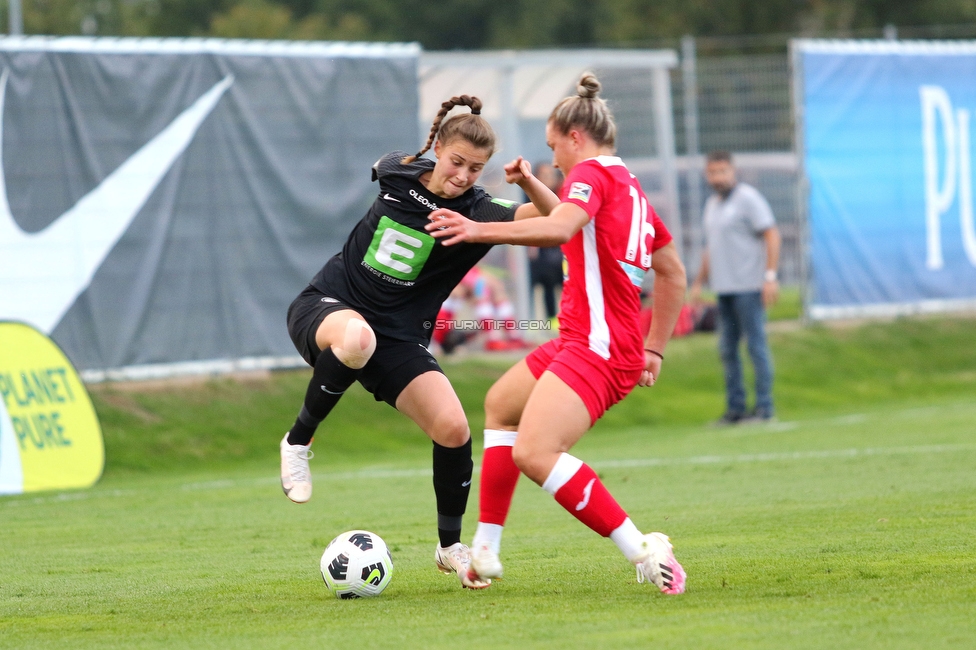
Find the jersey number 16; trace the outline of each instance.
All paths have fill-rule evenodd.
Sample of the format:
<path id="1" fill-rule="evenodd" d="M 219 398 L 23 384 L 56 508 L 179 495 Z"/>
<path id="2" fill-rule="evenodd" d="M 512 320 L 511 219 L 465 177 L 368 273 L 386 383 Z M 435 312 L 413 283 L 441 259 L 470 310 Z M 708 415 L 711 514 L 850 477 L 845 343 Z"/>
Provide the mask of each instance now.
<path id="1" fill-rule="evenodd" d="M 648 245 L 648 236 L 653 239 L 655 232 L 653 224 L 647 220 L 647 203 L 646 198 L 640 195 L 637 188 L 631 185 L 629 189 L 633 204 L 632 211 L 631 225 L 625 258 L 629 263 L 637 264 L 638 248 L 640 253 L 639 267 L 649 268 L 651 264 L 651 252 Z"/>

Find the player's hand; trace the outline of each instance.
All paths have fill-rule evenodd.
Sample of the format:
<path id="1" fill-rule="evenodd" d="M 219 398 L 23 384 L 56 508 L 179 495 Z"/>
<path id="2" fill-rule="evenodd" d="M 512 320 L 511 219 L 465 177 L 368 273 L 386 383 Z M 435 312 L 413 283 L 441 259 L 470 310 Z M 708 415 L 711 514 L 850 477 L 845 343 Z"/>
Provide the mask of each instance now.
<path id="1" fill-rule="evenodd" d="M 520 156 L 514 160 L 504 165 L 505 177 L 506 182 L 510 184 L 518 184 L 532 177 L 531 168 L 530 164 Z"/>
<path id="2" fill-rule="evenodd" d="M 645 367 L 641 374 L 638 385 L 642 387 L 649 387 L 654 385 L 659 376 L 663 360 L 658 356 L 645 351 Z"/>
<path id="3" fill-rule="evenodd" d="M 689 292 L 689 303 L 693 305 L 698 305 L 701 300 L 702 285 L 696 281 L 692 283 Z"/>
<path id="4" fill-rule="evenodd" d="M 440 239 L 443 245 L 448 246 L 463 242 L 476 242 L 480 224 L 471 220 L 456 212 L 445 208 L 441 208 L 432 212 L 427 216 L 430 221 L 424 228 L 434 237 Z"/>

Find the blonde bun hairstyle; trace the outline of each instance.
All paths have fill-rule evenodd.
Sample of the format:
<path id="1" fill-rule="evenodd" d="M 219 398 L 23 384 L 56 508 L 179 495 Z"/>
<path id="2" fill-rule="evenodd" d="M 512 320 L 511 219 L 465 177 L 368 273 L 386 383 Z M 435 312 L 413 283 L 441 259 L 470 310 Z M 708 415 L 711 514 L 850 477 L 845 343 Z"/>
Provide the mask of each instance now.
<path id="1" fill-rule="evenodd" d="M 576 88 L 578 95 L 564 98 L 553 110 L 547 121 L 565 135 L 574 129 L 586 132 L 598 145 L 615 148 L 616 128 L 613 116 L 605 100 L 598 96 L 602 87 L 595 74 L 586 71 L 580 78 Z"/>
<path id="2" fill-rule="evenodd" d="M 602 88 L 601 84 L 595 75 L 587 72 L 583 74 L 577 84 L 577 95 L 582 98 L 587 99 L 593 99 L 597 97 Z"/>

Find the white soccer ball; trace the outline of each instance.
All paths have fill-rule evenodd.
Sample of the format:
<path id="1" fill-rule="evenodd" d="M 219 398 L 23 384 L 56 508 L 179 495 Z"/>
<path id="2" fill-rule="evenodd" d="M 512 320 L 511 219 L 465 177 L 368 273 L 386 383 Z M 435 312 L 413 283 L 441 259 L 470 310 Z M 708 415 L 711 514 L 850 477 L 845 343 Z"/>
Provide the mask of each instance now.
<path id="1" fill-rule="evenodd" d="M 375 533 L 362 530 L 352 530 L 341 534 L 331 541 L 321 558 L 320 567 L 323 578 L 329 591 L 339 599 L 363 598 L 379 595 L 390 583 L 393 571 L 392 557 L 385 542 Z"/>

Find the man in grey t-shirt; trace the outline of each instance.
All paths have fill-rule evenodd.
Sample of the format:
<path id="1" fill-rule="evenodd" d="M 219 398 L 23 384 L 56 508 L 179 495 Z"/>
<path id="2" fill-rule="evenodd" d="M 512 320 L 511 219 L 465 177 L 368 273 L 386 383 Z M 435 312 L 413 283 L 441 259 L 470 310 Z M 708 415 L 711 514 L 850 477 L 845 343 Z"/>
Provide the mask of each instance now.
<path id="1" fill-rule="evenodd" d="M 706 241 L 699 272 L 691 288 L 691 302 L 698 302 L 703 282 L 707 281 L 718 296 L 720 356 L 723 364 L 726 389 L 726 411 L 719 422 L 731 424 L 747 419 L 770 420 L 774 414 L 772 394 L 773 370 L 765 333 L 766 309 L 776 301 L 779 289 L 777 271 L 781 239 L 769 204 L 753 186 L 737 181 L 730 153 L 722 151 L 708 153 L 706 161 L 706 178 L 713 191 L 704 207 L 704 226 Z M 744 335 L 755 372 L 756 401 L 753 411 L 747 411 L 738 344 Z"/>

